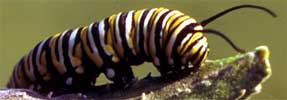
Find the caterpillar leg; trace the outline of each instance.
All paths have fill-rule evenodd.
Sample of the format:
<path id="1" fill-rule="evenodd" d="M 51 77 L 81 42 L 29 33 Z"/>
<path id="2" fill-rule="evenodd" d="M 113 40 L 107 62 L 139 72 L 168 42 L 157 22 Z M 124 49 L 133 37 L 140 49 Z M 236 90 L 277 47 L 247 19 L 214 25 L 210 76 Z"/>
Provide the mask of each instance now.
<path id="1" fill-rule="evenodd" d="M 120 64 L 112 67 L 109 67 L 105 68 L 105 72 L 104 72 L 107 78 L 114 82 L 114 85 L 117 87 L 121 88 L 125 88 L 132 84 L 136 79 L 134 76 L 133 72 L 131 68 L 131 66 L 124 64 Z"/>

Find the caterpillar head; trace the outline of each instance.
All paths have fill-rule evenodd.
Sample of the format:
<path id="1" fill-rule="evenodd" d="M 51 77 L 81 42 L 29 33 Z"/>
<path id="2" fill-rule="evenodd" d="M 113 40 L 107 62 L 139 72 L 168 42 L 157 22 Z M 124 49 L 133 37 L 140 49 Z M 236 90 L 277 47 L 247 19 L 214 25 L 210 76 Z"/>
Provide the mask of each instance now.
<path id="1" fill-rule="evenodd" d="M 179 73 L 185 73 L 183 72 L 189 73 L 193 71 L 197 71 L 197 69 L 202 65 L 200 64 L 204 63 L 207 57 L 209 50 L 207 40 L 204 34 L 208 33 L 217 35 L 224 39 L 225 41 L 231 45 L 233 49 L 240 53 L 245 53 L 245 50 L 240 48 L 237 46 L 225 35 L 223 33 L 213 29 L 204 29 L 204 25 L 205 26 L 216 19 L 230 12 L 234 11 L 238 9 L 245 8 L 249 8 L 258 9 L 268 13 L 269 14 L 274 17 L 276 17 L 276 14 L 272 11 L 266 8 L 260 6 L 252 5 L 238 5 L 240 6 L 235 6 L 225 10 L 207 19 L 202 21 L 189 29 L 190 33 L 190 34 L 185 37 L 187 37 L 190 35 L 194 35 L 191 37 L 195 39 L 191 40 L 188 40 L 192 43 L 191 44 L 187 44 L 183 46 L 187 48 L 186 49 L 184 48 L 181 50 L 177 50 L 177 52 L 181 54 L 178 55 L 183 55 L 183 56 L 180 62 L 182 62 L 179 64 L 186 64 L 184 65 L 179 65 L 177 66 L 179 67 L 175 68 L 178 72 Z M 175 58 L 175 60 L 180 60 L 177 58 Z M 181 40 L 184 41 L 184 40 L 185 39 Z"/>

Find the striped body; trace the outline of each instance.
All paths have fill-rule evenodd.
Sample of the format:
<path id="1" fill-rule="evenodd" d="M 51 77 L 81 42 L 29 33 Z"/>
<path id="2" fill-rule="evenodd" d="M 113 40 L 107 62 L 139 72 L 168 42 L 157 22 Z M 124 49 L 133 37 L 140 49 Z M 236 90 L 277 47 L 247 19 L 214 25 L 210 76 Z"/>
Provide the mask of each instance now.
<path id="1" fill-rule="evenodd" d="M 75 89 L 85 88 L 94 84 L 99 74 L 103 72 L 106 76 L 116 84 L 124 85 L 129 82 L 134 78 L 130 65 L 138 65 L 144 62 L 152 62 L 163 76 L 172 73 L 179 73 L 182 71 L 196 71 L 200 65 L 204 62 L 209 51 L 207 41 L 201 32 L 195 32 L 198 30 L 202 30 L 204 28 L 192 18 L 176 10 L 171 10 L 164 8 L 154 8 L 125 12 L 116 14 L 88 26 L 75 29 L 68 30 L 62 33 L 57 34 L 46 39 L 37 44 L 34 48 L 15 65 L 14 71 L 8 85 L 9 88 L 31 88 L 35 90 L 49 92 L 60 88 Z"/>

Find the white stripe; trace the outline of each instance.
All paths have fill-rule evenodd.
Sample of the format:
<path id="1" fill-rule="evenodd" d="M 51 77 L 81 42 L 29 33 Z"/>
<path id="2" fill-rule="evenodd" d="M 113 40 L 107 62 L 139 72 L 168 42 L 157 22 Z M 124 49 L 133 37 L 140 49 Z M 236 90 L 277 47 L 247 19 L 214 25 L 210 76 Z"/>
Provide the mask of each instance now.
<path id="1" fill-rule="evenodd" d="M 203 43 L 204 42 L 206 42 L 203 46 L 206 48 L 207 48 L 207 46 L 206 38 L 203 38 L 199 40 L 198 43 L 193 46 L 189 54 L 188 52 L 186 55 L 185 54 L 183 58 L 185 58 L 191 56 L 193 55 L 191 53 L 194 48 L 198 48 L 198 50 Z"/>
<path id="2" fill-rule="evenodd" d="M 44 74 L 46 72 L 46 68 L 45 68 L 40 64 L 41 58 L 41 52 L 43 48 L 44 43 L 48 40 L 46 39 L 42 41 L 39 46 L 37 50 L 36 57 L 36 63 L 38 70 L 40 73 L 40 74 Z"/>
<path id="3" fill-rule="evenodd" d="M 146 55 L 148 55 L 147 44 L 148 39 L 147 34 L 148 22 L 149 22 L 151 17 L 153 13 L 156 9 L 157 8 L 154 8 L 150 10 L 146 16 L 145 20 L 144 21 L 144 27 L 143 25 L 144 33 L 144 50 Z"/>
<path id="4" fill-rule="evenodd" d="M 99 33 L 99 37 L 101 44 L 101 46 L 104 50 L 107 55 L 111 55 L 111 52 L 110 54 L 106 48 L 104 42 L 105 44 L 104 38 L 105 40 L 105 35 L 107 35 L 105 31 L 105 25 L 104 20 L 103 20 L 99 22 L 99 28 L 98 26 Z"/>
<path id="5" fill-rule="evenodd" d="M 206 42 L 206 38 L 203 38 L 199 40 L 198 43 L 193 46 L 193 48 L 200 48 L 200 45 L 201 47 L 203 43 Z M 207 45 L 206 44 L 206 46 L 207 46 Z"/>
<path id="6" fill-rule="evenodd" d="M 93 50 L 94 54 L 98 54 L 98 50 L 95 44 L 94 39 L 92 33 L 93 23 L 89 26 L 87 36 L 88 34 L 88 40 L 90 43 L 91 49 Z"/>
<path id="7" fill-rule="evenodd" d="M 183 45 L 190 40 L 193 35 L 193 33 L 188 33 L 187 36 L 185 36 L 180 45 L 179 51 L 180 50 L 184 49 L 186 45 Z M 182 57 L 182 62 L 185 63 L 186 63 L 186 57 Z M 184 56 L 184 52 L 186 51 L 181 51 L 183 52 L 179 52 L 179 54 Z"/>
<path id="8" fill-rule="evenodd" d="M 171 33 L 172 35 L 167 45 L 167 48 L 166 48 L 168 59 L 171 59 L 168 61 L 171 61 L 169 63 L 171 64 L 172 63 L 171 60 L 173 58 L 171 58 L 172 48 L 177 37 L 177 36 L 182 29 L 186 26 L 192 23 L 195 23 L 195 20 L 191 18 L 187 19 L 189 20 L 186 20 L 180 24 L 177 28 L 174 33 Z"/>
<path id="9" fill-rule="evenodd" d="M 194 30 L 203 30 L 203 27 L 200 25 L 198 25 L 194 27 Z"/>
<path id="10" fill-rule="evenodd" d="M 88 40 L 90 43 L 92 49 L 94 53 L 94 54 L 98 54 L 98 51 L 93 38 L 92 32 L 93 24 L 91 24 L 88 29 Z"/>
<path id="11" fill-rule="evenodd" d="M 33 50 L 31 51 L 30 52 L 27 59 L 29 64 L 26 64 L 29 66 L 26 66 L 30 69 L 26 71 L 28 71 L 28 74 L 27 72 L 28 76 L 30 76 L 30 79 L 34 81 L 36 80 L 34 73 L 34 68 L 32 62 L 32 56 L 33 52 L 31 52 L 35 49 L 31 49 Z"/>
<path id="12" fill-rule="evenodd" d="M 128 41 L 133 38 L 130 37 L 131 33 L 132 23 L 133 16 L 132 15 L 134 11 L 130 11 L 129 13 L 128 11 L 128 14 L 126 18 L 125 31 L 126 31 L 125 34 L 126 40 L 128 44 L 129 48 L 131 48 L 133 44 L 129 44 L 129 42 Z"/>
<path id="13" fill-rule="evenodd" d="M 164 9 L 160 11 L 157 15 L 153 23 L 149 39 L 150 39 L 149 42 L 150 40 L 149 44 L 151 52 L 150 50 L 150 52 L 152 57 L 154 58 L 156 55 L 156 47 L 155 38 L 155 34 L 159 34 L 157 33 L 155 33 L 156 27 L 159 19 L 164 13 L 168 11 L 168 9 Z"/>
<path id="14" fill-rule="evenodd" d="M 95 59 L 99 59 L 97 64 L 99 67 L 102 66 L 102 59 L 99 54 L 98 52 L 98 48 L 96 47 L 95 42 L 93 38 L 92 33 L 93 24 L 91 24 L 88 29 L 88 39 L 90 42 L 91 47 L 94 52 L 93 51 L 93 55 L 97 58 Z"/>
<path id="15" fill-rule="evenodd" d="M 166 25 L 169 18 L 173 15 L 176 17 L 181 16 L 179 15 L 184 15 L 182 13 L 176 10 L 172 10 L 174 11 L 169 12 L 163 20 L 162 25 L 162 29 L 161 27 L 162 30 L 160 32 L 160 45 L 162 48 L 162 44 L 164 41 L 162 39 L 163 34 L 167 34 L 168 33 L 163 33 L 164 31 L 164 29 Z"/>
<path id="16" fill-rule="evenodd" d="M 116 18 L 116 23 L 115 24 L 116 28 L 115 26 L 116 30 L 116 33 L 115 31 L 117 42 L 118 43 L 120 44 L 120 47 L 122 47 L 121 41 L 122 42 L 121 40 L 119 26 L 120 28 L 119 24 L 119 20 L 121 15 L 121 13 L 119 13 Z"/>
<path id="17" fill-rule="evenodd" d="M 144 8 L 140 13 L 140 14 L 137 21 L 136 30 L 137 28 L 136 35 L 137 37 L 136 38 L 137 42 L 136 40 L 136 45 L 139 51 L 138 50 L 138 54 L 140 51 L 139 42 L 140 38 L 139 40 L 140 36 L 140 29 L 139 31 L 140 27 L 140 21 L 145 10 Z"/>
<path id="18" fill-rule="evenodd" d="M 193 34 L 194 33 L 188 33 L 184 38 L 181 43 L 181 46 L 183 46 L 183 44 L 187 42 L 191 37 Z"/>
<path id="19" fill-rule="evenodd" d="M 64 63 L 63 50 L 63 38 L 66 33 L 68 32 L 66 31 L 62 33 L 59 40 L 58 45 L 59 58 L 59 62 L 63 65 L 65 66 Z"/>
<path id="20" fill-rule="evenodd" d="M 143 14 L 145 10 L 146 9 L 143 9 L 139 16 L 138 20 L 137 23 L 138 21 L 137 28 L 137 44 L 139 44 L 139 37 L 140 35 L 139 36 L 140 30 L 138 29 L 140 29 L 139 25 L 140 27 L 140 22 Z"/>
<path id="21" fill-rule="evenodd" d="M 117 36 L 115 37 L 117 41 L 118 42 L 114 45 L 116 45 L 116 49 L 119 53 L 121 55 L 117 55 L 121 57 L 122 53 L 123 55 L 123 50 L 122 41 L 120 35 L 120 33 L 119 26 L 120 28 L 119 24 L 119 20 L 122 13 L 119 13 L 116 17 L 115 29 L 115 33 L 113 33 Z"/>
<path id="22" fill-rule="evenodd" d="M 202 41 L 205 42 L 202 46 L 201 44 L 202 48 L 200 50 L 200 55 L 204 56 L 204 54 L 203 54 L 206 49 L 207 49 L 207 45 L 206 41 Z M 196 61 L 198 59 L 199 61 L 200 57 L 201 56 L 197 57 Z M 206 39 L 201 39 L 204 40 Z"/>
<path id="23" fill-rule="evenodd" d="M 73 48 L 75 45 L 76 36 L 79 29 L 78 28 L 74 30 L 73 31 L 70 36 L 69 41 L 68 50 L 68 54 L 70 61 L 71 62 L 73 62 L 73 53 L 72 55 L 73 51 Z M 74 67 L 77 65 L 74 65 L 74 63 L 71 63 L 72 65 Z"/>
<path id="24" fill-rule="evenodd" d="M 207 43 L 206 41 L 204 45 L 203 43 L 203 51 L 206 51 L 207 47 Z"/>
<path id="25" fill-rule="evenodd" d="M 120 17 L 122 13 L 119 13 L 116 18 L 116 25 L 115 23 L 116 29 L 116 34 L 115 32 L 116 38 L 117 40 L 121 47 L 122 47 L 122 43 L 121 45 L 122 42 L 120 34 L 119 23 Z"/>

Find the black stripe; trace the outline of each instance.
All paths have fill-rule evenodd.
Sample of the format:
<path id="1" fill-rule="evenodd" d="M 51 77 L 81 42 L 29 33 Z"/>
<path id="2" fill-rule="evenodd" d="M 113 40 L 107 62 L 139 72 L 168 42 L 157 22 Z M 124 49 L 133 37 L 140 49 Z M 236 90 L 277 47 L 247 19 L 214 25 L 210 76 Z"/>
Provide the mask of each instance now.
<path id="1" fill-rule="evenodd" d="M 150 10 L 149 8 L 147 11 L 146 9 L 143 13 L 139 23 L 139 34 L 138 32 L 139 36 L 139 44 L 138 44 L 140 49 L 140 53 L 139 56 L 145 59 L 146 57 L 144 49 L 144 36 L 147 34 L 144 34 L 144 20 L 146 19 L 147 15 Z"/>
<path id="2" fill-rule="evenodd" d="M 86 38 L 87 43 L 86 41 L 89 51 L 92 53 L 94 53 L 93 48 L 92 50 L 91 44 L 89 40 L 89 36 L 88 32 L 89 30 L 87 28 L 86 33 L 82 33 L 82 29 L 84 28 L 79 28 L 77 32 L 75 33 L 78 34 L 86 34 L 86 37 L 83 38 Z"/>
<path id="3" fill-rule="evenodd" d="M 81 51 L 84 51 L 80 53 L 82 54 L 82 55 L 81 62 L 82 60 L 82 65 L 85 71 L 85 73 L 83 73 L 83 77 L 84 75 L 88 82 L 89 81 L 93 80 L 100 74 L 101 70 L 97 66 L 88 56 L 84 49 L 84 44 L 83 40 L 80 41 L 83 41 L 79 43 L 81 43 Z M 79 79 L 82 80 L 86 80 L 84 79 Z"/>
<path id="4" fill-rule="evenodd" d="M 75 43 L 73 47 L 73 48 L 72 52 L 73 50 L 72 54 L 75 55 L 76 53 L 76 45 L 80 43 L 81 43 L 81 34 L 77 33 L 75 39 Z M 81 30 L 82 30 L 82 28 L 78 29 Z"/>
<path id="5" fill-rule="evenodd" d="M 105 27 L 104 25 L 105 34 L 104 38 L 105 44 L 107 44 L 108 38 L 108 32 L 110 29 L 110 27 L 109 18 L 105 18 L 104 23 Z M 110 32 L 110 34 L 111 34 L 111 33 Z"/>
<path id="6" fill-rule="evenodd" d="M 51 38 L 53 37 L 51 37 L 47 39 L 43 46 L 44 50 L 46 51 L 46 55 L 45 55 L 47 66 L 46 64 L 47 70 L 47 72 L 50 73 L 52 81 L 53 79 L 55 80 L 59 79 L 61 75 L 60 74 L 59 72 L 58 74 L 57 68 L 56 70 L 54 63 L 53 65 L 52 58 L 53 60 L 52 56 L 51 52 L 52 52 L 50 47 L 48 46 L 50 45 L 49 42 L 54 40 Z"/>
<path id="7" fill-rule="evenodd" d="M 12 77 L 11 77 L 12 79 L 11 80 L 14 82 L 12 84 L 14 84 L 14 87 L 11 88 L 18 88 L 19 86 L 18 83 L 16 82 L 16 80 L 19 80 L 16 78 L 16 74 L 18 74 L 17 71 L 14 68 Z M 11 82 L 11 81 L 10 81 Z M 10 84 L 11 84 L 11 83 Z"/>
<path id="8" fill-rule="evenodd" d="M 165 50 L 172 35 L 175 29 L 177 29 L 178 25 L 182 24 L 180 23 L 172 30 L 170 30 L 171 27 L 179 18 L 185 16 L 183 15 L 176 17 L 171 23 L 168 30 L 168 33 L 164 33 L 167 34 L 165 41 L 163 40 L 165 42 L 162 42 L 163 48 Z M 167 28 L 167 27 L 166 26 L 166 28 Z"/>
<path id="9" fill-rule="evenodd" d="M 208 53 L 207 48 L 202 55 L 199 56 L 201 56 L 199 61 L 194 64 L 195 66 L 194 65 L 195 68 L 193 69 L 197 70 L 199 68 L 202 61 L 206 59 L 203 59 L 206 54 Z"/>
<path id="10" fill-rule="evenodd" d="M 132 23 L 131 27 L 132 25 L 131 30 L 131 32 L 135 32 L 130 34 L 133 34 L 131 38 L 131 39 L 133 42 L 133 44 L 132 44 L 134 48 L 133 48 L 130 50 L 134 49 L 138 46 L 137 41 L 140 41 L 138 40 L 137 39 L 137 38 L 140 32 L 137 32 L 137 28 L 141 28 L 136 26 L 138 25 L 134 24 L 136 23 L 134 18 L 135 14 L 137 11 L 133 11 L 135 12 L 132 12 L 132 21 L 131 25 Z M 144 61 L 144 60 L 141 56 L 140 50 L 138 53 L 135 49 L 135 53 L 136 53 L 134 56 L 131 50 L 131 54 L 132 58 L 131 56 L 130 59 L 128 61 L 130 62 L 127 62 L 131 65 L 138 65 L 143 63 Z M 140 24 L 139 22 L 136 24 Z M 141 49 L 139 48 L 138 48 L 139 50 Z"/>
<path id="11" fill-rule="evenodd" d="M 86 34 L 86 37 L 83 38 L 86 38 L 87 43 L 86 41 L 89 51 L 92 53 L 94 53 L 93 48 L 92 50 L 91 44 L 89 40 L 89 36 L 88 32 L 89 30 L 86 31 L 86 33 L 81 33 L 82 29 L 81 27 L 77 32 L 77 34 Z"/>
<path id="12" fill-rule="evenodd" d="M 113 55 L 119 57 L 120 54 L 117 49 L 119 49 L 115 46 L 118 44 L 116 33 L 117 34 L 116 28 L 118 25 L 116 23 L 120 24 L 119 23 L 119 22 L 117 22 L 117 17 L 119 17 L 123 14 L 121 13 L 118 14 L 118 16 L 117 14 L 113 20 L 115 21 L 112 23 L 110 23 L 112 28 L 111 29 L 111 33 L 112 43 L 112 47 L 114 51 L 115 55 Z M 120 21 L 120 19 L 118 20 L 119 21 Z"/>
<path id="13" fill-rule="evenodd" d="M 200 54 L 201 50 L 203 47 L 202 45 L 198 50 L 197 52 L 196 50 L 196 53 L 192 55 L 191 56 L 189 61 L 191 61 L 193 63 L 194 67 L 193 68 L 197 67 L 196 66 L 195 64 L 199 63 L 197 62 L 193 62 L 195 61 L 197 57 L 202 56 Z"/>
<path id="14" fill-rule="evenodd" d="M 101 41 L 100 42 L 101 38 L 99 34 L 99 23 L 94 23 L 96 24 L 93 24 L 91 31 L 93 33 L 91 33 L 93 37 L 93 41 L 94 41 L 96 46 L 98 50 L 98 52 L 101 57 L 101 58 L 105 59 L 102 61 L 107 62 L 109 59 L 110 61 L 110 56 L 105 53 L 104 48 L 103 46 L 102 48 Z"/>
<path id="15" fill-rule="evenodd" d="M 18 64 L 18 67 L 21 67 L 17 70 L 19 71 L 20 69 L 20 72 L 18 73 L 17 71 L 18 74 L 21 73 L 22 73 L 23 77 L 24 80 L 29 81 L 31 80 L 28 78 L 28 77 L 24 67 L 24 57 L 23 57 Z"/>
<path id="16" fill-rule="evenodd" d="M 71 60 L 70 60 L 68 52 L 69 52 L 69 39 L 71 35 L 71 33 L 74 31 L 72 30 L 68 30 L 64 35 L 62 39 L 62 43 L 63 55 L 64 64 L 67 70 L 67 73 L 73 72 L 73 69 Z M 75 46 L 74 44 L 73 48 Z"/>
<path id="17" fill-rule="evenodd" d="M 62 35 L 60 35 L 56 37 L 55 40 L 55 46 L 54 51 L 56 52 L 54 52 L 56 56 L 56 60 L 59 61 L 59 57 L 58 46 L 59 40 L 61 36 Z"/>
<path id="18" fill-rule="evenodd" d="M 120 14 L 116 15 L 114 19 L 113 18 L 114 22 L 112 23 L 110 23 L 112 28 L 111 27 L 111 31 L 112 37 L 111 35 L 113 43 L 113 44 L 118 42 L 116 36 L 117 32 L 116 34 L 117 30 L 116 32 L 117 23 L 116 25 L 117 21 L 117 17 L 121 16 L 121 12 Z M 118 21 L 120 21 L 119 19 Z M 116 49 L 115 51 L 117 51 Z"/>
<path id="19" fill-rule="evenodd" d="M 163 21 L 167 14 L 171 12 L 171 10 L 168 11 L 161 15 L 156 25 L 155 29 L 155 33 L 152 34 L 155 34 L 154 41 L 155 39 L 156 52 L 156 56 L 158 57 L 161 64 L 162 65 L 163 63 L 167 63 L 167 57 L 165 56 L 165 52 L 160 52 L 164 50 L 160 47 L 160 37 L 161 39 L 160 34 L 160 32 L 163 31 L 162 26 L 163 24 L 167 24 L 165 23 L 163 23 Z"/>
<path id="20" fill-rule="evenodd" d="M 59 87 L 63 86 L 62 85 L 62 81 L 64 84 L 64 80 L 63 75 L 60 74 L 56 68 L 52 61 L 53 60 L 52 55 L 52 47 L 49 46 L 50 45 L 52 46 L 52 44 L 48 44 L 51 42 L 52 43 L 51 41 L 53 41 L 53 35 L 52 37 L 48 37 L 50 38 L 46 40 L 46 43 L 44 43 L 43 47 L 46 52 L 45 58 L 46 56 L 46 60 L 47 66 L 46 64 L 47 70 L 48 74 L 49 72 L 50 77 L 51 77 L 49 81 L 43 81 L 41 87 L 42 85 L 43 90 L 45 89 L 49 89 L 48 92 L 51 89 Z M 57 45 L 57 42 L 56 43 Z"/>
<path id="21" fill-rule="evenodd" d="M 7 86 L 7 88 L 16 88 L 17 87 L 16 84 L 15 79 L 16 81 L 15 77 L 17 76 L 18 72 L 16 71 L 17 67 L 20 67 L 16 65 L 15 67 L 14 65 L 14 69 L 12 71 L 12 75 L 9 80 Z M 12 85 L 13 83 L 14 85 L 15 86 Z"/>
<path id="22" fill-rule="evenodd" d="M 191 39 L 194 35 L 196 32 L 192 29 L 191 33 L 189 33 L 193 35 L 188 39 Z M 189 28 L 195 28 L 193 27 L 199 25 L 197 24 L 199 23 L 195 23 Z M 187 42 L 186 42 L 182 45 L 185 46 L 189 43 Z M 183 49 L 181 49 L 180 51 L 181 53 Z"/>
<path id="23" fill-rule="evenodd" d="M 189 20 L 187 19 L 183 20 L 176 26 L 174 27 L 176 28 L 171 29 L 173 30 L 167 30 L 171 33 L 173 33 L 177 28 L 178 26 L 179 28 L 179 24 L 180 25 L 186 20 Z M 174 19 L 170 25 L 172 25 L 178 20 L 180 20 L 178 19 L 186 16 L 187 15 L 182 15 L 178 16 L 175 20 Z"/>
<path id="24" fill-rule="evenodd" d="M 147 25 L 147 33 L 144 35 L 147 35 L 147 41 L 146 42 L 148 54 L 147 52 L 147 58 L 152 58 L 149 56 L 151 56 L 149 52 L 151 51 L 149 51 L 151 46 L 149 46 L 149 45 L 151 41 L 150 42 L 150 37 L 152 30 L 153 24 L 155 23 L 155 19 L 158 14 L 159 13 L 155 13 L 158 8 L 156 8 L 156 10 L 152 12 L 152 13 Z"/>
<path id="25" fill-rule="evenodd" d="M 69 53 L 68 55 L 69 49 L 69 39 L 71 35 L 71 33 L 76 29 L 71 29 L 67 31 L 65 32 L 67 33 L 63 33 L 64 35 L 62 39 L 62 48 L 63 54 L 64 66 L 67 70 L 65 74 L 64 72 L 63 76 L 62 74 L 63 80 L 66 80 L 67 78 L 72 76 L 73 78 L 75 75 L 74 67 L 72 65 L 71 59 L 69 57 Z M 77 31 L 77 32 L 77 34 L 81 34 L 79 33 L 78 32 L 82 32 L 81 31 Z M 65 87 L 66 85 L 65 83 L 61 83 L 64 84 Z M 75 47 L 75 45 L 72 46 Z"/>
<path id="26" fill-rule="evenodd" d="M 123 59 L 127 58 L 128 55 L 126 55 L 130 52 L 128 48 L 129 48 L 127 44 L 127 39 L 125 37 L 126 33 L 127 35 L 126 31 L 125 26 L 126 28 L 126 21 L 127 13 L 125 12 L 126 13 L 122 13 L 119 19 L 117 27 L 118 25 L 119 29 L 119 33 L 121 40 L 122 44 L 121 42 L 122 47 L 124 50 L 123 55 L 124 55 Z"/>
<path id="27" fill-rule="evenodd" d="M 122 46 L 124 50 L 124 59 L 126 59 L 126 61 L 130 60 L 126 58 L 132 58 L 133 54 L 132 55 L 132 51 L 128 45 L 128 41 L 127 43 L 128 39 L 126 38 L 126 34 L 129 34 L 127 33 L 126 32 L 126 24 L 127 26 L 126 20 L 128 13 L 123 13 L 121 17 L 120 15 L 119 25 L 118 25 L 120 28 L 119 27 L 120 31 L 120 35 L 122 42 Z M 132 27 L 134 27 L 133 25 Z"/>
<path id="28" fill-rule="evenodd" d="M 44 42 L 42 47 L 40 51 L 40 55 L 39 55 L 40 57 L 39 57 L 39 60 L 41 65 L 41 59 L 42 59 L 42 56 L 45 50 L 47 50 L 45 48 L 46 43 L 49 43 L 49 42 L 51 38 L 47 39 L 46 40 L 45 43 Z M 40 76 L 42 77 L 42 81 L 39 84 L 42 84 L 43 87 L 45 84 L 46 83 L 43 78 L 49 73 L 48 66 L 46 65 L 45 66 L 41 66 L 41 67 L 46 67 L 47 70 L 47 72 Z M 47 59 L 46 59 L 46 63 L 48 63 Z M 47 54 L 46 55 L 44 55 L 46 57 Z M 48 53 L 46 52 L 46 53 Z M 39 72 L 41 72 L 39 71 Z M 39 69 L 38 69 L 39 70 Z"/>
<path id="29" fill-rule="evenodd" d="M 45 42 L 43 41 L 42 41 L 39 43 L 37 44 L 35 48 L 31 51 L 32 53 L 31 52 L 32 60 L 31 58 L 32 62 L 34 75 L 36 79 L 36 83 L 40 82 L 41 80 L 42 82 L 42 77 L 40 73 L 36 64 L 36 60 L 37 60 L 39 59 L 36 59 L 37 53 L 37 51 L 41 43 L 42 42 Z"/>
<path id="30" fill-rule="evenodd" d="M 193 67 L 192 68 L 188 68 L 188 66 L 190 65 L 187 63 L 182 65 L 185 65 L 187 68 L 187 69 L 183 70 L 179 69 L 182 67 L 177 67 L 177 69 L 176 70 L 184 74 L 190 74 L 190 72 L 196 72 L 200 66 L 201 65 L 199 65 L 201 61 L 202 61 L 205 54 L 206 53 L 208 52 L 206 50 L 201 56 L 200 53 L 200 52 L 203 47 L 204 46 L 201 46 L 198 51 L 194 54 L 189 56 L 187 60 L 187 62 L 191 62 L 193 65 Z M 200 57 L 200 60 L 198 62 L 194 62 L 198 56 L 199 57 Z M 184 72 L 181 72 L 182 71 Z"/>
<path id="31" fill-rule="evenodd" d="M 192 43 L 191 44 L 186 50 L 183 54 L 185 54 L 191 50 L 192 48 L 193 50 L 194 45 L 196 45 L 199 41 L 200 40 L 205 37 L 203 36 L 202 36 L 196 40 Z M 202 34 L 200 33 L 193 33 L 192 37 L 191 38 L 194 36 L 196 35 L 194 34 Z"/>
<path id="32" fill-rule="evenodd" d="M 132 44 L 134 48 L 134 50 L 137 46 L 138 45 L 137 42 L 138 41 L 137 38 L 138 33 L 137 32 L 137 28 L 140 28 L 138 27 L 137 27 L 135 23 L 136 23 L 135 17 L 135 13 L 138 11 L 134 11 L 132 14 L 132 21 L 131 25 L 132 23 L 131 32 L 134 32 L 131 34 L 133 34 L 131 38 L 132 38 L 133 44 Z M 136 56 L 139 52 L 135 52 Z"/>
<path id="33" fill-rule="evenodd" d="M 197 24 L 193 23 L 192 23 L 186 26 L 181 30 L 177 36 L 177 37 L 172 48 L 172 52 L 171 57 L 174 58 L 175 65 L 181 66 L 182 64 L 181 60 L 182 56 L 180 56 L 178 51 L 177 50 L 179 47 L 183 39 L 189 34 L 195 33 L 194 32 L 192 28 Z"/>

